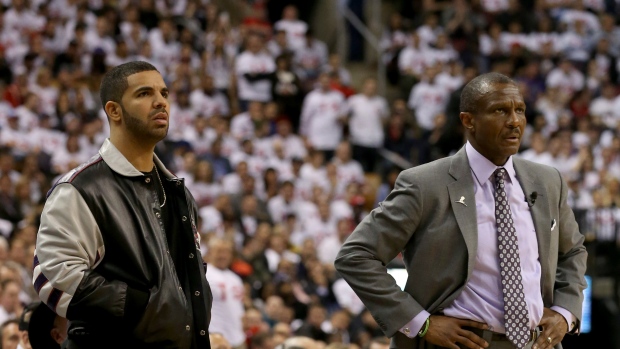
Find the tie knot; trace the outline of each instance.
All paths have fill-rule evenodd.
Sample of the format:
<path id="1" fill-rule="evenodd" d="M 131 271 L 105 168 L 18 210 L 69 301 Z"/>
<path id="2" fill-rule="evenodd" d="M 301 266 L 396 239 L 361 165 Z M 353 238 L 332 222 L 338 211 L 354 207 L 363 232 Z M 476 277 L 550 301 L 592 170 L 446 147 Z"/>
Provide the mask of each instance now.
<path id="1" fill-rule="evenodd" d="M 495 169 L 494 175 L 496 180 L 504 179 L 506 173 L 506 169 L 502 167 Z"/>

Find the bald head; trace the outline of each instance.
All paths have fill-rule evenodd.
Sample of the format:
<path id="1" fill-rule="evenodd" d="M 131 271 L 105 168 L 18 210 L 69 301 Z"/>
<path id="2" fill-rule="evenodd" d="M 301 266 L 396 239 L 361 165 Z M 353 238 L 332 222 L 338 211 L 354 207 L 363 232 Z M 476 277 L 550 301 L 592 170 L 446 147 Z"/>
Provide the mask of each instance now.
<path id="1" fill-rule="evenodd" d="M 478 76 L 465 85 L 461 94 L 460 105 L 460 112 L 474 112 L 476 108 L 476 104 L 479 99 L 488 93 L 494 91 L 494 86 L 498 84 L 509 84 L 516 85 L 514 81 L 503 74 L 497 73 L 487 73 Z"/>

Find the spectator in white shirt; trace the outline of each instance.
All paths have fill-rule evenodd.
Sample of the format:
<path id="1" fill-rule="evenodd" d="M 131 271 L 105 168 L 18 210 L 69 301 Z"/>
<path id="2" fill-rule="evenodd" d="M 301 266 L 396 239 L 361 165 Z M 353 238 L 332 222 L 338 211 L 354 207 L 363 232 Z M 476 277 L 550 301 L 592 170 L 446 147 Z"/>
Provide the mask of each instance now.
<path id="1" fill-rule="evenodd" d="M 351 155 L 351 145 L 346 141 L 342 141 L 338 146 L 334 158 L 332 162 L 337 166 L 337 175 L 339 184 L 342 188 L 346 188 L 349 184 L 354 182 L 361 184 L 365 183 L 365 178 L 363 169 L 359 162 L 353 159 Z"/>
<path id="2" fill-rule="evenodd" d="M 40 111 L 48 115 L 53 116 L 56 110 L 56 103 L 58 96 L 58 88 L 52 85 L 52 75 L 50 69 L 43 67 L 38 69 L 36 83 L 30 87 L 30 91 L 36 94 L 38 97 L 40 105 L 39 104 Z M 52 124 L 56 127 L 56 122 Z"/>
<path id="3" fill-rule="evenodd" d="M 450 91 L 451 93 L 462 86 L 463 86 L 464 82 L 463 67 L 461 63 L 456 60 L 451 60 L 447 65 L 447 70 L 444 70 L 436 76 L 436 82 L 437 84 L 444 87 Z"/>
<path id="4" fill-rule="evenodd" d="M 443 34 L 444 30 L 442 26 L 439 25 L 439 20 L 436 14 L 432 13 L 427 13 L 426 17 L 423 25 L 418 28 L 416 32 L 420 38 L 421 43 L 422 47 L 429 47 L 434 45 L 439 35 Z"/>
<path id="5" fill-rule="evenodd" d="M 328 57 L 328 49 L 326 44 L 315 38 L 312 31 L 308 30 L 305 35 L 304 44 L 296 49 L 294 60 L 299 70 L 299 74 L 307 90 L 311 89 L 321 72 L 322 67 L 327 63 Z"/>
<path id="6" fill-rule="evenodd" d="M 236 53 L 226 47 L 226 38 L 224 33 L 218 33 L 215 37 L 211 45 L 209 45 L 203 54 L 203 59 L 202 64 L 207 74 L 213 77 L 214 81 L 214 87 L 223 93 L 227 93 L 231 85 L 231 81 L 233 77 L 234 62 Z"/>
<path id="7" fill-rule="evenodd" d="M 13 156 L 20 158 L 26 156 L 32 147 L 31 140 L 26 131 L 21 130 L 19 123 L 19 116 L 12 110 L 7 117 L 7 125 L 0 130 L 0 145 L 9 147 Z"/>
<path id="8" fill-rule="evenodd" d="M 553 158 L 551 154 L 547 151 L 547 143 L 546 139 L 542 133 L 537 132 L 531 135 L 531 148 L 519 154 L 519 156 L 527 160 L 532 161 L 538 163 L 549 165 L 553 162 Z"/>
<path id="9" fill-rule="evenodd" d="M 274 58 L 264 50 L 263 38 L 256 34 L 250 34 L 246 40 L 246 50 L 238 56 L 235 65 L 235 70 L 238 94 L 242 111 L 247 110 L 249 101 L 254 101 L 267 102 L 271 100 L 271 82 L 269 78 L 271 73 L 276 69 Z"/>
<path id="10" fill-rule="evenodd" d="M 213 77 L 206 74 L 201 77 L 201 88 L 193 90 L 190 96 L 190 104 L 195 114 L 208 118 L 215 116 L 229 117 L 228 116 L 230 112 L 228 101 L 225 95 L 219 91 L 215 89 Z"/>
<path id="11" fill-rule="evenodd" d="M 307 155 L 307 151 L 302 138 L 292 132 L 292 126 L 290 121 L 286 119 L 282 119 L 276 122 L 276 134 L 272 138 L 272 142 L 281 141 L 284 145 L 284 150 L 286 158 L 290 160 L 294 158 L 304 159 Z"/>
<path id="12" fill-rule="evenodd" d="M 82 151 L 79 146 L 79 137 L 75 134 L 67 136 L 66 143 L 64 146 L 53 152 L 51 160 L 51 164 L 54 172 L 60 174 L 66 173 L 67 172 L 78 165 L 88 160 L 89 156 Z"/>
<path id="13" fill-rule="evenodd" d="M 211 286 L 211 291 L 213 298 L 213 304 L 209 331 L 220 333 L 230 342 L 233 347 L 238 347 L 244 344 L 246 338 L 243 328 L 242 319 L 244 312 L 244 286 L 241 278 L 229 269 L 233 259 L 235 248 L 234 242 L 218 238 L 213 238 L 209 241 L 207 257 L 207 268 L 206 276 L 207 280 Z"/>
<path id="14" fill-rule="evenodd" d="M 195 165 L 191 176 L 191 180 L 188 180 L 187 187 L 193 195 L 197 205 L 200 207 L 206 206 L 212 204 L 215 200 L 222 192 L 222 188 L 220 184 L 216 182 L 214 177 L 213 168 L 210 162 L 206 160 L 199 160 Z"/>
<path id="15" fill-rule="evenodd" d="M 15 280 L 11 279 L 4 279 L 0 285 L 0 322 L 3 323 L 8 320 L 16 318 L 21 313 L 22 309 L 19 298 L 19 295 L 21 291 L 21 284 Z"/>
<path id="16" fill-rule="evenodd" d="M 328 74 L 324 73 L 319 76 L 320 87 L 311 92 L 305 97 L 302 108 L 300 130 L 300 134 L 306 138 L 309 145 L 318 150 L 325 152 L 326 160 L 331 158 L 335 149 L 342 138 L 344 116 L 346 113 L 346 106 L 343 94 L 338 91 L 330 89 L 330 78 Z"/>
<path id="17" fill-rule="evenodd" d="M 438 67 L 434 66 L 428 68 L 425 73 L 425 78 L 413 87 L 409 96 L 408 105 L 415 113 L 416 120 L 420 128 L 424 130 L 429 131 L 433 129 L 435 116 L 440 113 L 444 112 L 450 93 L 450 91 L 443 86 L 437 84 L 435 80 L 438 72 Z"/>
<path id="18" fill-rule="evenodd" d="M 595 33 L 600 31 L 600 24 L 598 19 L 596 15 L 588 11 L 584 7 L 584 2 L 586 2 L 582 0 L 572 1 L 573 9 L 565 9 L 561 14 L 559 20 L 561 24 L 567 25 L 569 30 L 574 30 L 578 22 L 583 23 L 586 27 L 588 32 Z"/>
<path id="19" fill-rule="evenodd" d="M 116 49 L 116 44 L 114 40 L 111 36 L 111 31 L 110 24 L 105 16 L 101 15 L 97 19 L 95 28 L 92 28 L 86 31 L 85 36 L 85 42 L 89 51 L 93 52 L 98 49 L 102 50 L 108 55 L 113 55 Z"/>
<path id="20" fill-rule="evenodd" d="M 405 91 L 402 92 L 408 93 L 411 90 L 412 86 L 420 80 L 427 64 L 426 49 L 421 46 L 421 41 L 419 36 L 416 32 L 411 32 L 409 45 L 406 46 L 399 55 L 398 65 L 401 76 L 398 82 Z"/>
<path id="21" fill-rule="evenodd" d="M 268 201 L 268 211 L 274 223 L 279 224 L 284 223 L 289 215 L 296 215 L 298 212 L 298 201 L 294 198 L 295 190 L 293 182 L 289 181 L 285 181 L 280 185 L 279 194 Z"/>
<path id="22" fill-rule="evenodd" d="M 105 60 L 106 66 L 110 67 L 114 67 L 134 60 L 134 58 L 130 55 L 129 48 L 125 40 L 118 40 L 116 46 L 115 51 L 111 53 L 106 54 L 106 58 Z"/>
<path id="23" fill-rule="evenodd" d="M 547 88 L 551 88 L 555 87 L 559 88 L 563 98 L 569 99 L 578 91 L 584 88 L 585 84 L 585 79 L 583 73 L 576 69 L 568 59 L 564 58 L 560 62 L 557 68 L 553 69 L 547 76 L 546 84 Z"/>
<path id="24" fill-rule="evenodd" d="M 288 5 L 283 9 L 282 18 L 274 24 L 274 29 L 278 31 L 283 30 L 286 34 L 287 39 L 289 46 L 294 49 L 298 48 L 304 45 L 305 40 L 304 36 L 308 30 L 308 25 L 303 21 L 298 19 L 298 9 L 293 5 Z"/>
<path id="25" fill-rule="evenodd" d="M 574 30 L 566 30 L 564 33 L 560 34 L 557 44 L 558 51 L 562 52 L 567 59 L 579 63 L 581 67 L 589 58 L 589 54 L 592 44 L 591 34 L 587 33 L 585 25 L 582 21 L 576 21 Z"/>
<path id="26" fill-rule="evenodd" d="M 269 138 L 269 143 L 265 143 L 273 146 L 273 154 L 268 157 L 267 164 L 266 168 L 272 168 L 276 171 L 277 177 L 279 181 L 288 180 L 292 180 L 294 176 L 291 161 L 286 157 L 284 141 L 280 140 L 271 141 Z"/>
<path id="27" fill-rule="evenodd" d="M 152 52 L 152 58 L 160 63 L 165 69 L 160 71 L 165 77 L 170 73 L 169 69 L 175 62 L 181 51 L 181 44 L 178 40 L 178 32 L 172 20 L 167 17 L 159 19 L 158 27 L 150 30 L 148 38 L 148 42 L 150 43 Z"/>
<path id="28" fill-rule="evenodd" d="M 40 112 L 41 107 L 39 102 L 40 98 L 35 94 L 29 91 L 24 98 L 23 104 L 15 109 L 15 111 L 19 118 L 19 126 L 21 130 L 25 131 L 29 131 L 38 125 L 39 120 L 38 120 Z"/>
<path id="29" fill-rule="evenodd" d="M 353 158 L 360 162 L 366 172 L 373 171 L 378 163 L 378 149 L 383 146 L 384 138 L 384 124 L 389 114 L 387 102 L 382 96 L 377 95 L 377 81 L 373 78 L 369 78 L 364 81 L 361 93 L 350 97 L 347 102 L 350 115 L 349 122 L 350 141 L 353 146 Z"/>
<path id="30" fill-rule="evenodd" d="M 236 115 L 232 119 L 230 127 L 230 134 L 239 141 L 248 138 L 254 138 L 255 134 L 255 128 L 264 122 L 263 104 L 258 101 L 251 101 L 248 105 L 247 111 Z"/>
<path id="31" fill-rule="evenodd" d="M 590 105 L 589 111 L 592 116 L 601 121 L 609 128 L 614 129 L 618 126 L 618 122 L 620 119 L 620 98 L 616 98 L 615 84 L 608 82 L 602 86 L 601 95 L 593 100 Z"/>
<path id="32" fill-rule="evenodd" d="M 329 266 L 332 266 L 340 249 L 345 241 L 352 231 L 352 223 L 350 218 L 340 218 L 337 222 L 337 234 L 326 237 L 317 247 L 317 256 L 320 262 Z"/>

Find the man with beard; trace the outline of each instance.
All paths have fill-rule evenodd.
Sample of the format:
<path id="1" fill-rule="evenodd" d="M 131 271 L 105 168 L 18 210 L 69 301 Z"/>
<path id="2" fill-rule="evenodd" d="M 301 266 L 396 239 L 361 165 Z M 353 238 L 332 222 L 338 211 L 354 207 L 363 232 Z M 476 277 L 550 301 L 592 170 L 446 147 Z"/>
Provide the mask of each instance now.
<path id="1" fill-rule="evenodd" d="M 161 75 L 154 66 L 145 62 L 130 62 L 111 69 L 104 77 L 101 84 L 101 98 L 110 126 L 110 138 L 106 140 L 96 156 L 63 176 L 50 191 L 42 214 L 35 255 L 33 283 L 42 301 L 58 314 L 70 321 L 67 341 L 63 344 L 68 348 L 108 348 L 120 344 L 133 348 L 209 348 L 208 329 L 212 299 L 199 249 L 199 235 L 196 228 L 196 205 L 183 180 L 170 173 L 154 153 L 155 145 L 166 136 L 169 126 L 168 90 Z"/>

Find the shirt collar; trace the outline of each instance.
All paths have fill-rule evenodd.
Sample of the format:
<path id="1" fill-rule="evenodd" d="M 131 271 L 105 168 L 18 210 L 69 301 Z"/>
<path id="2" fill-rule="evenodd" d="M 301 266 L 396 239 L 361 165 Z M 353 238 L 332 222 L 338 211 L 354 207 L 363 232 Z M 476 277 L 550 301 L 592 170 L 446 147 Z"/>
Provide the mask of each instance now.
<path id="1" fill-rule="evenodd" d="M 110 141 L 108 137 L 104 142 L 99 151 L 99 153 L 108 166 L 114 171 L 122 175 L 130 177 L 145 176 L 142 172 L 136 169 L 124 156 Z M 165 178 L 175 178 L 177 177 L 168 171 L 158 157 L 154 153 L 154 162 Z"/>
<path id="2" fill-rule="evenodd" d="M 483 185 L 490 180 L 496 169 L 502 167 L 506 169 L 511 183 L 515 183 L 516 179 L 516 173 L 514 167 L 512 156 L 511 155 L 503 166 L 498 166 L 494 164 L 488 159 L 481 154 L 468 142 L 466 144 L 466 151 L 470 167 L 474 173 L 477 181 L 481 187 Z"/>

